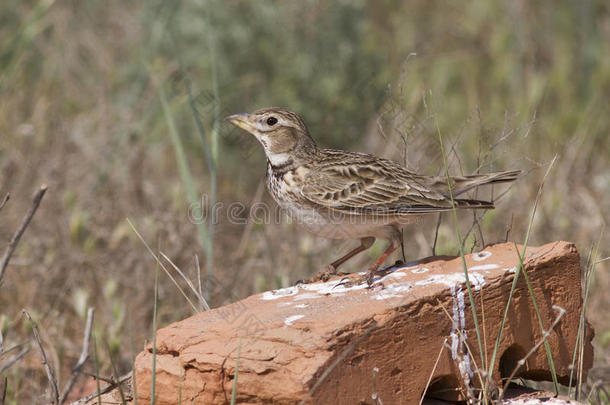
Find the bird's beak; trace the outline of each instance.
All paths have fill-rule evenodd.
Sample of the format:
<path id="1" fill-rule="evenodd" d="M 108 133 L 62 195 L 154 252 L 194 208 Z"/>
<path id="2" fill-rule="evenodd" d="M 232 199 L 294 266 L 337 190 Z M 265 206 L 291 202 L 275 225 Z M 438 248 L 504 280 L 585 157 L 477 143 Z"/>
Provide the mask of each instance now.
<path id="1" fill-rule="evenodd" d="M 251 132 L 252 126 L 249 120 L 249 114 L 245 113 L 239 113 L 241 114 L 236 114 L 225 117 L 225 119 L 235 126 L 244 130 Z"/>

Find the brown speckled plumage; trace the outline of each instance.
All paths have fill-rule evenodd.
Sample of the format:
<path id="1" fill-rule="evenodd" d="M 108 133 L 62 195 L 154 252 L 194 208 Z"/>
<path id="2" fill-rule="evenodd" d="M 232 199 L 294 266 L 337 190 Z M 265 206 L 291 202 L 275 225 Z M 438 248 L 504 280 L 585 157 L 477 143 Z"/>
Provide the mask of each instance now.
<path id="1" fill-rule="evenodd" d="M 268 159 L 267 168 L 267 188 L 276 201 L 296 222 L 315 234 L 332 239 L 361 238 L 361 246 L 329 266 L 325 275 L 333 273 L 339 265 L 357 253 L 369 247 L 376 237 L 390 241 L 390 246 L 371 269 L 371 274 L 400 243 L 402 227 L 415 221 L 423 215 L 453 209 L 446 177 L 426 176 L 415 173 L 390 160 L 368 154 L 321 148 L 317 147 L 305 124 L 299 116 L 289 110 L 274 107 L 262 109 L 250 114 L 239 114 L 227 117 L 230 122 L 254 135 L 263 146 Z M 521 171 L 517 170 L 479 175 L 451 177 L 451 184 L 456 208 L 483 209 L 495 208 L 491 202 L 457 198 L 465 192 L 483 184 L 515 181 Z"/>

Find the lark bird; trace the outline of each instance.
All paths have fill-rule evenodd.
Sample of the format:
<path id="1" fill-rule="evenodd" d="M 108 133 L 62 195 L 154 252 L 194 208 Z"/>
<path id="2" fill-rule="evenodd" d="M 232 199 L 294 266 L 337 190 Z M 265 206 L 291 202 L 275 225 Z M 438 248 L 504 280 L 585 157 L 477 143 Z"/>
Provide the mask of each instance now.
<path id="1" fill-rule="evenodd" d="M 388 240 L 389 246 L 358 282 L 367 281 L 370 286 L 378 269 L 392 252 L 402 245 L 402 228 L 428 214 L 452 210 L 452 200 L 446 176 L 427 176 L 416 173 L 392 161 L 369 154 L 322 148 L 317 146 L 302 119 L 296 114 L 284 108 L 273 107 L 226 117 L 229 122 L 255 136 L 264 148 L 267 159 L 267 186 L 270 193 L 281 208 L 285 210 L 294 221 L 316 235 L 331 239 L 360 239 L 360 245 L 332 263 L 320 274 L 308 281 L 325 280 L 337 273 L 338 267 L 357 254 L 369 248 L 377 238 Z M 457 209 L 494 209 L 492 202 L 478 200 L 454 198 L 480 185 L 514 181 L 521 171 L 517 170 L 478 175 L 450 177 L 453 201 Z"/>

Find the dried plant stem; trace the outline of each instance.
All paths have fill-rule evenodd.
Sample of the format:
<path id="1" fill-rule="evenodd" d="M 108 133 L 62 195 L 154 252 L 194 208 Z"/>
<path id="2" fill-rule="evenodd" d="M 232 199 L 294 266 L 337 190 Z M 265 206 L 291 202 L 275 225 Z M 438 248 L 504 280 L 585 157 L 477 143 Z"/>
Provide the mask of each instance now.
<path id="1" fill-rule="evenodd" d="M 517 254 L 519 261 L 513 280 L 506 305 L 504 311 L 501 323 L 499 328 L 490 362 L 488 366 L 488 374 L 492 374 L 494 370 L 503 330 L 513 298 L 521 272 L 527 272 L 522 262 L 522 257 L 517 248 Z M 531 212 L 525 238 L 523 245 L 523 256 L 525 256 L 534 220 L 538 205 L 541 199 L 544 185 L 549 174 L 557 158 L 556 154 L 550 163 L 539 187 L 532 211 Z M 556 377 L 554 374 L 554 380 Z"/>
<path id="2" fill-rule="evenodd" d="M 157 264 L 163 269 L 170 279 L 185 298 L 190 305 L 193 310 L 195 314 L 201 312 L 198 309 L 186 294 L 175 279 L 160 260 L 159 258 L 153 251 L 147 243 L 142 236 L 137 230 L 131 221 L 127 218 L 125 218 L 134 232 L 138 237 L 143 244 L 156 261 Z"/>
<path id="3" fill-rule="evenodd" d="M 47 186 L 43 184 L 35 194 L 31 205 L 17 230 L 11 239 L 0 262 L 0 285 L 11 257 L 27 227 L 37 210 L 44 195 L 47 190 Z M 5 201 L 1 204 L 3 205 L 8 197 L 5 197 Z"/>
<path id="4" fill-rule="evenodd" d="M 444 348 L 447 343 L 447 338 L 445 337 L 440 349 L 433 368 L 430 374 L 425 387 L 421 398 L 420 399 L 419 405 L 422 405 L 423 401 L 425 397 L 425 394 L 432 380 L 435 371 L 437 367 Z"/>
<path id="5" fill-rule="evenodd" d="M 29 348 L 25 348 L 20 351 L 20 352 L 9 359 L 6 363 L 1 365 L 0 368 L 0 375 L 23 357 L 29 352 Z"/>
<path id="6" fill-rule="evenodd" d="M 170 264 L 178 273 L 185 281 L 189 287 L 197 297 L 199 301 L 200 306 L 199 311 L 202 312 L 205 310 L 210 310 L 210 307 L 202 294 L 197 289 L 190 280 L 163 252 L 160 252 L 160 254 L 164 259 L 170 263 Z"/>
<path id="7" fill-rule="evenodd" d="M 451 179 L 449 175 L 449 169 L 444 147 L 443 140 L 439 125 L 435 116 L 434 119 L 435 125 L 440 145 L 445 175 L 447 182 L 449 196 L 451 200 L 452 210 L 456 235 L 458 239 L 459 249 L 466 285 L 474 323 L 479 351 L 482 360 L 484 363 L 483 347 L 474 296 L 472 290 L 467 266 L 464 253 L 462 238 L 460 233 L 456 207 Z M 485 368 L 486 364 L 482 364 L 482 367 Z"/>
<path id="8" fill-rule="evenodd" d="M 64 387 L 59 402 L 61 404 L 65 403 L 66 400 L 71 391 L 82 368 L 88 359 L 89 357 L 89 343 L 92 330 L 94 313 L 94 308 L 88 308 L 83 339 L 82 351 L 76 364 L 71 373 L 70 378 Z"/>
<path id="9" fill-rule="evenodd" d="M 80 399 L 71 403 L 70 405 L 80 405 L 85 404 L 95 398 L 107 393 L 111 391 L 115 388 L 121 385 L 132 377 L 132 370 L 130 372 L 120 377 L 116 380 L 114 380 L 106 386 L 95 392 L 86 397 Z"/>
<path id="10" fill-rule="evenodd" d="M 237 354 L 235 366 L 235 370 L 233 383 L 232 387 L 231 400 L 230 404 L 233 405 L 236 403 L 237 393 L 237 387 L 239 368 L 239 363 L 240 359 L 242 342 L 242 338 L 240 337 L 239 341 Z"/>
<path id="11" fill-rule="evenodd" d="M 517 362 L 517 364 L 506 381 L 504 385 L 500 394 L 500 400 L 502 400 L 505 393 L 511 380 L 515 377 L 519 369 L 524 366 L 528 358 L 536 352 L 548 339 L 550 337 L 551 333 L 564 315 L 565 315 L 565 309 L 556 305 L 554 305 L 551 307 L 559 313 L 554 321 L 548 329 L 543 331 L 542 337 L 530 350 L 524 357 Z"/>
<path id="12" fill-rule="evenodd" d="M 120 378 L 117 371 L 115 363 L 112 359 L 112 353 L 107 341 L 105 340 L 104 339 L 104 344 L 110 360 L 112 374 L 111 375 L 113 381 L 115 381 L 119 379 Z M 124 405 L 126 404 L 126 399 L 123 390 L 122 386 L 119 384 L 117 387 L 121 400 L 121 404 Z"/>
<path id="13" fill-rule="evenodd" d="M 1 211 L 7 202 L 10 198 L 10 193 L 7 193 L 4 197 L 0 203 L 0 211 Z"/>
<path id="14" fill-rule="evenodd" d="M 305 405 L 309 399 L 311 399 L 313 394 L 322 383 L 340 362 L 346 358 L 356 347 L 363 340 L 369 336 L 373 330 L 377 327 L 377 323 L 373 323 L 363 334 L 358 337 L 341 352 L 333 362 L 329 366 L 320 376 L 316 382 L 309 391 L 307 395 L 299 403 L 299 405 Z"/>
<path id="15" fill-rule="evenodd" d="M 439 212 L 434 234 L 434 239 L 432 247 L 432 256 L 436 256 L 436 248 L 438 240 L 438 235 L 442 219 L 442 212 Z"/>
<path id="16" fill-rule="evenodd" d="M 7 384 L 8 382 L 7 378 L 5 377 L 1 385 L 0 386 L 0 405 L 4 405 L 6 397 Z"/>
<path id="17" fill-rule="evenodd" d="M 28 312 L 24 308 L 22 311 L 23 315 L 27 318 L 31 325 L 33 332 L 35 340 L 38 346 L 41 353 L 42 363 L 45 368 L 51 389 L 52 394 L 51 403 L 54 404 L 59 404 L 59 394 L 56 379 L 53 373 L 53 371 L 48 362 L 41 340 L 37 325 L 33 320 Z"/>
<path id="18" fill-rule="evenodd" d="M 157 259 L 157 264 L 155 268 L 154 291 L 153 306 L 152 335 L 152 370 L 151 375 L 152 379 L 151 384 L 151 404 L 155 405 L 156 395 L 156 361 L 157 347 L 156 343 L 157 325 L 158 303 L 159 294 L 158 296 L 159 276 L 159 268 L 161 264 Z M 159 252 L 159 245 L 158 250 Z"/>

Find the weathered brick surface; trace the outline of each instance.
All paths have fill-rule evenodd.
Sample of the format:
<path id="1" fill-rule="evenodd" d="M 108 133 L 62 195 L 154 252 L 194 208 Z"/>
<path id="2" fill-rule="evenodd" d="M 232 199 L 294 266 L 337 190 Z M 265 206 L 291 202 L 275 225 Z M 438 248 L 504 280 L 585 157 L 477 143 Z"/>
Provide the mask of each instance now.
<path id="1" fill-rule="evenodd" d="M 197 315 L 159 330 L 157 334 L 156 382 L 157 404 L 175 404 L 180 397 L 183 404 L 221 404 L 230 402 L 237 356 L 240 349 L 237 402 L 252 404 L 292 404 L 296 403 L 341 404 L 374 403 L 372 396 L 376 394 L 386 405 L 418 403 L 431 374 L 436 396 L 455 396 L 453 388 L 464 389 L 464 379 L 471 379 L 476 389 L 480 382 L 478 370 L 484 361 L 489 362 L 518 262 L 514 244 L 498 244 L 466 258 L 483 339 L 484 355 L 480 355 L 460 258 L 428 259 L 410 267 L 398 269 L 377 282 L 372 288 L 337 286 L 339 280 L 282 289 L 252 296 L 238 302 Z M 552 307 L 559 306 L 567 311 L 548 340 L 560 381 L 567 383 L 582 305 L 579 255 L 573 243 L 558 242 L 526 250 L 525 264 L 545 327 L 549 327 L 559 312 Z M 493 378 L 497 383 L 512 370 L 516 361 L 541 339 L 542 333 L 522 275 L 517 285 L 501 340 Z M 141 401 L 150 401 L 152 355 L 150 347 L 138 355 L 135 365 L 137 391 Z M 551 379 L 544 346 L 530 357 L 520 374 L 529 379 Z M 585 374 L 592 362 L 591 329 L 587 328 L 584 351 Z"/>

